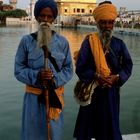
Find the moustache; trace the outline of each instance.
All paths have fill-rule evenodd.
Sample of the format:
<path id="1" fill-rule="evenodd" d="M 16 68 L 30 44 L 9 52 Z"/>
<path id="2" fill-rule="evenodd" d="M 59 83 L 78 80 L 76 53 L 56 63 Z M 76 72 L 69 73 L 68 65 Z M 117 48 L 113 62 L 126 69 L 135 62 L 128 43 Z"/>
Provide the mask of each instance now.
<path id="1" fill-rule="evenodd" d="M 39 27 L 42 29 L 50 28 L 50 25 L 47 23 L 43 22 L 41 23 L 40 23 Z"/>
<path id="2" fill-rule="evenodd" d="M 51 31 L 55 31 L 54 25 L 47 22 L 41 22 L 39 26 L 41 30 L 42 29 L 47 29 Z"/>
<path id="3" fill-rule="evenodd" d="M 111 30 L 102 30 L 102 33 L 109 34 L 111 33 Z"/>

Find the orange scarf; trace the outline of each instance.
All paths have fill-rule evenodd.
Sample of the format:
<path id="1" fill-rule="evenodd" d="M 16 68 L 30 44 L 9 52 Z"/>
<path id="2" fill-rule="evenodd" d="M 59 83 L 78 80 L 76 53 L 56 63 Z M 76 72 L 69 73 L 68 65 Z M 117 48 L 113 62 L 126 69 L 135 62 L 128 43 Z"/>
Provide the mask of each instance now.
<path id="1" fill-rule="evenodd" d="M 99 37 L 97 32 L 94 33 L 89 36 L 89 40 L 92 52 L 95 62 L 96 68 L 96 72 L 106 77 L 110 75 L 110 73 L 111 73 L 106 61 L 104 52 L 103 51 L 102 45 Z"/>
<path id="2" fill-rule="evenodd" d="M 52 119 L 57 120 L 61 111 L 61 109 L 50 107 L 49 111 L 49 115 L 50 119 Z M 62 86 L 56 89 L 55 90 L 56 93 L 59 99 L 62 106 L 62 110 L 64 106 L 64 101 L 62 93 L 63 95 L 64 91 L 64 86 Z"/>

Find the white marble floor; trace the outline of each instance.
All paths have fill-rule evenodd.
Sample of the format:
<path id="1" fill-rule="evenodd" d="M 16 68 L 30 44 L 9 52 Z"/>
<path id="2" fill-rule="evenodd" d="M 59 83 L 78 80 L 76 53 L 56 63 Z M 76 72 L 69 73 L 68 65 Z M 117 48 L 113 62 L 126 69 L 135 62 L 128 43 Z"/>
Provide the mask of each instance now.
<path id="1" fill-rule="evenodd" d="M 123 140 L 140 140 L 140 133 L 135 134 L 123 135 Z"/>
<path id="2" fill-rule="evenodd" d="M 133 134 L 123 135 L 123 140 L 140 140 L 140 133 L 136 133 L 138 134 Z M 94 140 L 96 139 L 91 139 Z"/>

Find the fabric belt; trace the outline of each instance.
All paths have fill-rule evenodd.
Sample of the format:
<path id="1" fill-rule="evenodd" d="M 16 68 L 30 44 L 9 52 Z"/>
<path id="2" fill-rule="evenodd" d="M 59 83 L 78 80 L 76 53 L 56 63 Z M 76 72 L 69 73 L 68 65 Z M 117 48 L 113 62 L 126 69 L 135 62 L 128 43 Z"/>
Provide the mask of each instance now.
<path id="1" fill-rule="evenodd" d="M 48 115 L 49 119 L 52 119 L 57 120 L 61 111 L 61 109 L 50 107 L 49 110 L 49 117 Z M 27 84 L 25 89 L 26 93 L 30 93 L 33 94 L 38 95 L 42 94 L 42 89 L 36 88 L 28 85 Z M 64 86 L 61 86 L 56 89 L 55 90 L 56 93 L 62 105 L 62 109 L 64 106 L 64 101 L 63 96 L 64 90 Z M 48 90 L 45 90 L 45 95 L 46 105 L 48 105 Z"/>
<path id="2" fill-rule="evenodd" d="M 40 95 L 42 93 L 42 89 L 37 88 L 27 85 L 26 86 L 26 92 L 28 93 L 32 93 L 38 95 Z"/>

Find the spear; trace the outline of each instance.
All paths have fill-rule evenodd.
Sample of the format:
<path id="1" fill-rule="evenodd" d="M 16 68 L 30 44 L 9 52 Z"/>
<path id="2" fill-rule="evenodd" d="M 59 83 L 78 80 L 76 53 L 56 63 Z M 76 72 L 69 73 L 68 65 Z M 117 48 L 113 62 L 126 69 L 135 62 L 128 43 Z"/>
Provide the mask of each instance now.
<path id="1" fill-rule="evenodd" d="M 51 81 L 46 81 L 48 82 L 47 85 L 46 87 L 46 83 L 45 85 L 43 81 L 44 90 L 43 88 L 43 94 L 45 98 L 46 104 L 45 102 L 46 108 L 46 114 L 47 128 L 47 140 L 50 140 L 51 139 L 50 134 L 50 125 L 49 120 L 50 122 L 49 115 L 49 107 L 50 109 L 49 102 L 49 91 L 48 90 L 49 86 L 48 83 Z M 48 55 L 49 52 L 48 47 L 50 47 L 50 42 L 52 34 L 52 33 L 53 32 L 49 31 L 51 33 L 50 36 L 48 36 L 47 44 L 43 39 L 43 44 L 41 46 L 43 50 L 44 54 L 44 69 L 47 70 L 48 68 L 48 58 L 49 60 Z M 49 30 L 49 27 L 48 28 Z"/>
<path id="2" fill-rule="evenodd" d="M 47 128 L 47 140 L 50 140 L 50 131 L 49 116 L 49 95 L 48 91 L 46 91 L 47 88 L 45 84 L 43 83 L 44 84 L 43 87 L 44 85 L 43 94 L 45 97 L 45 102 L 46 100 L 45 106 L 46 104 L 46 114 Z M 44 67 L 46 71 L 48 67 L 48 49 L 46 45 L 43 45 L 42 48 L 44 52 Z"/>
<path id="3" fill-rule="evenodd" d="M 62 106 L 55 92 L 54 88 L 55 86 L 54 87 L 54 82 L 52 79 L 48 80 L 47 81 L 47 87 L 46 85 L 43 81 L 43 85 L 44 87 L 43 94 L 45 97 L 46 105 L 45 103 L 46 107 L 46 114 L 47 126 L 48 130 L 47 132 L 48 136 L 48 140 L 50 140 L 50 127 L 49 120 L 50 122 L 49 113 L 49 109 L 50 107 L 62 109 Z M 47 70 L 48 68 L 48 60 L 50 60 L 52 64 L 53 64 L 56 69 L 57 72 L 58 70 L 58 68 L 56 68 L 56 64 L 57 65 L 54 58 L 52 57 L 50 51 L 49 53 L 50 46 L 51 48 L 50 42 L 52 35 L 52 31 L 50 31 L 50 36 L 49 34 L 47 40 L 46 44 L 45 42 L 42 42 L 40 46 L 43 50 L 44 54 L 44 69 Z M 42 41 L 44 41 L 43 39 Z"/>

